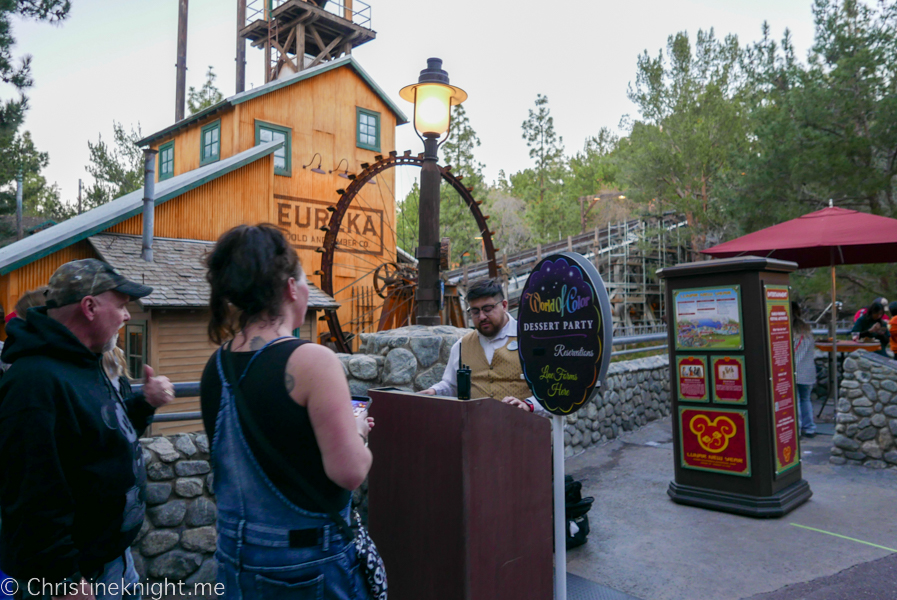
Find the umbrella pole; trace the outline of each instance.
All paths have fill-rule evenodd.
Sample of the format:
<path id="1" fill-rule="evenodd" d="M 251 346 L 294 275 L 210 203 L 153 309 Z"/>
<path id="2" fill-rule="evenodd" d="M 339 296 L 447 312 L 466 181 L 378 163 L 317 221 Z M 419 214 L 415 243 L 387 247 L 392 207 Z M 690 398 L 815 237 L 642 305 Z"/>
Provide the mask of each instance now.
<path id="1" fill-rule="evenodd" d="M 831 295 L 832 299 L 831 312 L 830 333 L 832 340 L 832 348 L 830 354 L 829 377 L 829 392 L 827 400 L 823 404 L 817 417 L 821 416 L 822 412 L 827 404 L 828 399 L 832 399 L 836 410 L 838 395 L 837 362 L 837 342 L 836 323 L 837 317 L 836 294 L 836 268 L 832 259 L 831 273 L 832 277 L 832 282 Z"/>

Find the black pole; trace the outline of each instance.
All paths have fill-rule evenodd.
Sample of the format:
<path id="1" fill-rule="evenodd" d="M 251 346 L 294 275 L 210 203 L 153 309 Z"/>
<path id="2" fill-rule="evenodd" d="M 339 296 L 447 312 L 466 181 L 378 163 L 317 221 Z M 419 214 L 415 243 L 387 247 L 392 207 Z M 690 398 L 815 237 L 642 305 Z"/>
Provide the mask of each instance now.
<path id="1" fill-rule="evenodd" d="M 439 226 L 441 174 L 437 165 L 438 135 L 427 134 L 424 141 L 424 161 L 421 172 L 419 214 L 419 246 L 417 250 L 419 277 L 417 295 L 417 324 L 433 326 L 441 323 L 439 312 Z"/>

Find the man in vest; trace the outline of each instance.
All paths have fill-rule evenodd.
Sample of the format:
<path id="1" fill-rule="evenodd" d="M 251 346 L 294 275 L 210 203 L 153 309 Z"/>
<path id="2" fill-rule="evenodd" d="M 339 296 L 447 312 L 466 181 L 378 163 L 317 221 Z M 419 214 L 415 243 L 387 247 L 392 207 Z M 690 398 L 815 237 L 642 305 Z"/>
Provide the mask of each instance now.
<path id="1" fill-rule="evenodd" d="M 468 311 L 476 329 L 453 344 L 442 380 L 430 388 L 419 393 L 430 395 L 457 396 L 457 371 L 461 363 L 471 368 L 471 398 L 490 397 L 531 412 L 536 411 L 536 405 L 522 373 L 517 348 L 517 320 L 507 312 L 507 304 L 500 281 L 495 279 L 487 279 L 476 282 L 469 287 L 467 295 Z"/>

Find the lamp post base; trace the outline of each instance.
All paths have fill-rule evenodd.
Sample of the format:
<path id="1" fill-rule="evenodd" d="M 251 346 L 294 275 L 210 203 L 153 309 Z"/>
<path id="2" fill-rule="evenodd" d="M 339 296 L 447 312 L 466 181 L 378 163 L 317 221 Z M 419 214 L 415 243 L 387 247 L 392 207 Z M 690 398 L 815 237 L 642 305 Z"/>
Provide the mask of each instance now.
<path id="1" fill-rule="evenodd" d="M 416 325 L 433 326 L 437 326 L 441 325 L 441 317 L 438 315 L 434 316 L 418 316 L 416 319 Z"/>

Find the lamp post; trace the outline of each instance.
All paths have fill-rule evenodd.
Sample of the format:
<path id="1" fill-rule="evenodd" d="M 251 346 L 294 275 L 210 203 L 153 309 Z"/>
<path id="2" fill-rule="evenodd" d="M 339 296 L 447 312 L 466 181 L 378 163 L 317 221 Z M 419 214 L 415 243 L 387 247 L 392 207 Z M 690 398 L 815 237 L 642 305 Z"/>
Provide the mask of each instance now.
<path id="1" fill-rule="evenodd" d="M 424 156 L 420 184 L 419 217 L 419 245 L 416 252 L 419 266 L 419 277 L 416 296 L 417 304 L 417 325 L 440 325 L 439 254 L 440 250 L 439 227 L 440 193 L 441 176 L 437 163 L 438 148 L 449 136 L 451 116 L 451 106 L 463 103 L 468 94 L 459 88 L 449 85 L 448 73 L 442 69 L 442 60 L 438 58 L 428 58 L 427 68 L 421 71 L 418 83 L 403 87 L 399 93 L 402 98 L 414 104 L 414 128 L 424 144 Z"/>

